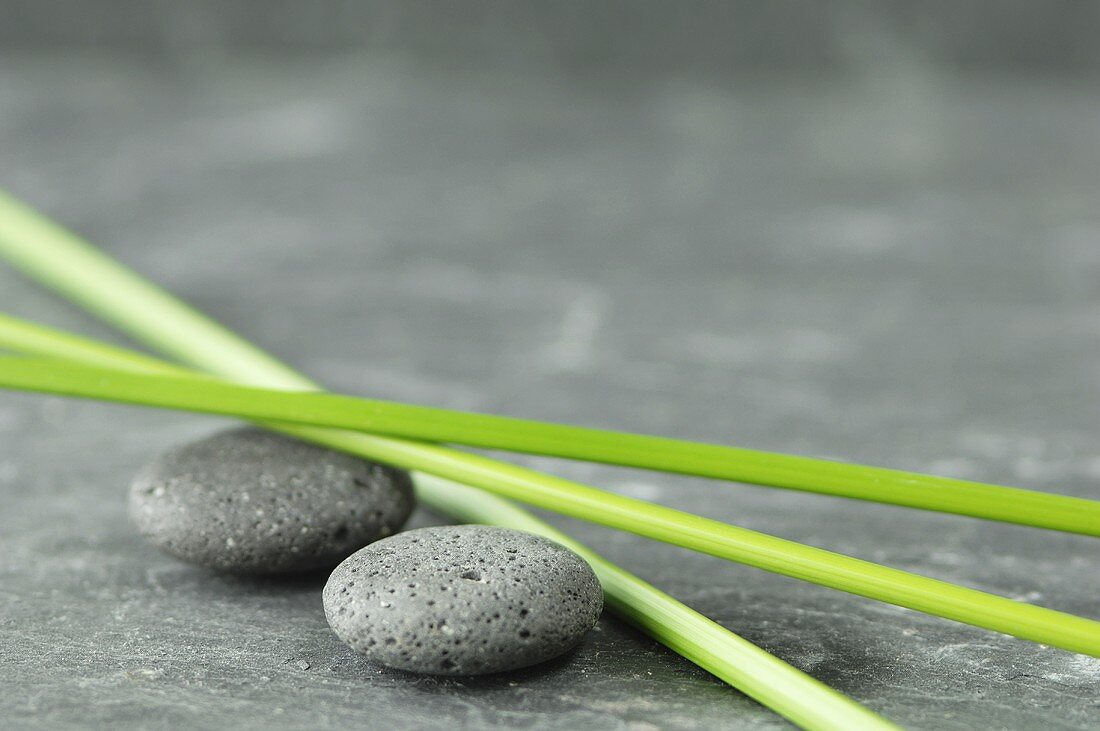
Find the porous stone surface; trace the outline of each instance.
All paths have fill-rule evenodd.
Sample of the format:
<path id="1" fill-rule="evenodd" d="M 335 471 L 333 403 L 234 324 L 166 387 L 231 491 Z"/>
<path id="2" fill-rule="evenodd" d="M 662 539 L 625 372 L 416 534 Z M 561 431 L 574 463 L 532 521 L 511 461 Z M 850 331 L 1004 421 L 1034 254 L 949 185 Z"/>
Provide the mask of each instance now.
<path id="1" fill-rule="evenodd" d="M 355 650 L 382 664 L 408 671 L 442 675 L 471 675 L 498 672 L 532 665 L 560 655 L 576 645 L 597 620 L 602 609 L 602 590 L 594 572 L 580 556 L 547 538 L 519 531 L 478 525 L 419 528 L 367 546 L 346 559 L 335 569 L 323 592 L 326 616 L 335 633 Z"/>
<path id="2" fill-rule="evenodd" d="M 215 569 L 246 573 L 279 573 L 331 567 L 362 546 L 394 533 L 405 523 L 413 507 L 412 483 L 408 473 L 254 427 L 231 429 L 169 451 L 145 467 L 135 478 L 130 489 L 130 515 L 143 535 L 162 550 L 184 560 Z"/>

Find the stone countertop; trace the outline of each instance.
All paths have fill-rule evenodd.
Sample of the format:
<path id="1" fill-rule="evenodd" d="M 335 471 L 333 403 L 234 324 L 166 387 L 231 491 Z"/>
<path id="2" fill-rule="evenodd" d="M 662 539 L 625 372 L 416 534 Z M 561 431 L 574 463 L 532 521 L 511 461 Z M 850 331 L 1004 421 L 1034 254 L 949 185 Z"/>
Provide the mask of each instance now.
<path id="1" fill-rule="evenodd" d="M 365 395 L 844 459 L 1100 498 L 1100 96 L 1056 80 L 949 76 L 902 65 L 859 77 L 593 80 L 545 72 L 456 69 L 388 56 L 323 59 L 220 58 L 178 69 L 116 56 L 19 54 L 0 62 L 0 183 L 53 214 L 129 264 L 334 388 Z M 0 393 L 0 717 L 5 728 L 281 728 L 786 729 L 786 722 L 608 615 L 572 656 L 525 672 L 470 680 L 418 678 L 366 665 L 334 637 L 321 611 L 322 576 L 244 581 L 210 574 L 156 553 L 126 521 L 124 495 L 132 474 L 160 451 L 221 426 L 214 418 Z M 1100 729 L 1100 662 L 556 517 L 552 521 L 703 613 L 896 721 L 914 729 Z M 535 458 L 518 462 L 769 533 L 1081 615 L 1100 616 L 1095 540 L 818 496 Z M 0 267 L 0 308 L 105 338 L 109 330 Z M 421 511 L 414 526 L 441 520 Z"/>

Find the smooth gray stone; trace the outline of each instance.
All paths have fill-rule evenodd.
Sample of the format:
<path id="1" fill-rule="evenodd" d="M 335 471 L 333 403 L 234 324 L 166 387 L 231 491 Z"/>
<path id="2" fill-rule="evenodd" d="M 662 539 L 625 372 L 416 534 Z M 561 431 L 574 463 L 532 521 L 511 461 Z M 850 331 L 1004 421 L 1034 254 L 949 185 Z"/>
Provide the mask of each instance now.
<path id="1" fill-rule="evenodd" d="M 519 531 L 480 525 L 463 525 L 420 529 L 403 533 L 363 548 L 337 566 L 323 592 L 326 617 L 337 635 L 357 651 L 382 664 L 408 671 L 439 675 L 471 675 L 493 673 L 529 666 L 555 657 L 574 647 L 596 622 L 603 607 L 602 589 L 591 567 L 576 553 L 543 537 Z"/>
<path id="2" fill-rule="evenodd" d="M 169 451 L 144 468 L 135 478 L 130 491 L 130 515 L 143 535 L 162 550 L 184 560 L 214 569 L 245 573 L 279 573 L 331 567 L 357 549 L 397 531 L 407 519 L 413 507 L 412 483 L 406 472 L 256 428 L 247 427 L 225 431 Z"/>

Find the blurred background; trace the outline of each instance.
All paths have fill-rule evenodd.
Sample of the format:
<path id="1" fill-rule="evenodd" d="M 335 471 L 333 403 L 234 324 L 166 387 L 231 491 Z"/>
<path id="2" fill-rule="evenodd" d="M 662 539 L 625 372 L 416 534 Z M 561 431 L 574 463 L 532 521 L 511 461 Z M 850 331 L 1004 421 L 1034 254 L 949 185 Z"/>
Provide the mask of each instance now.
<path id="1" fill-rule="evenodd" d="M 0 185 L 54 216 L 137 269 L 334 388 L 365 395 L 823 456 L 1100 498 L 1100 3 L 1088 2 L 310 2 L 0 0 Z M 431 728 L 441 717 L 471 728 L 784 728 L 779 719 L 609 618 L 570 661 L 515 679 L 411 682 L 359 664 L 327 631 L 313 584 L 232 583 L 151 553 L 126 523 L 122 496 L 132 473 L 160 450 L 221 424 L 212 419 L 0 393 L 0 546 L 0 655 L 11 669 L 0 712 L 25 727 L 91 724 L 346 728 L 349 723 Z M 1099 663 L 564 520 L 554 520 L 610 557 L 789 661 L 911 728 L 1098 728 Z M 804 542 L 1084 615 L 1096 616 L 1100 586 L 1090 539 L 786 492 L 528 458 L 525 464 Z M 0 267 L 0 308 L 116 341 L 109 330 Z"/>

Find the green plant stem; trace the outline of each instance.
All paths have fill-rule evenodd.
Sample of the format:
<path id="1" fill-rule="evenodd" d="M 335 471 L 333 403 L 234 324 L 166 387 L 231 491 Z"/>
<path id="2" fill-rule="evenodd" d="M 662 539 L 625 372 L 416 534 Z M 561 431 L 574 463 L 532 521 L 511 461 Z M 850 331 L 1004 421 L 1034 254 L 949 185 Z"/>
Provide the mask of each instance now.
<path id="1" fill-rule="evenodd" d="M 767 652 L 622 569 L 508 501 L 464 485 L 422 473 L 412 473 L 419 499 L 460 521 L 486 523 L 541 534 L 574 550 L 590 564 L 600 580 L 609 610 L 695 664 L 809 731 L 897 731 L 900 727 Z M 138 373 L 198 374 L 145 355 L 50 328 L 15 320 L 16 327 L 7 327 L 6 348 Z M 368 458 L 370 448 L 363 445 L 370 437 L 349 431 L 264 424 L 291 435 Z M 14 319 L 0 316 L 0 328 Z"/>
<path id="2" fill-rule="evenodd" d="M 250 417 L 351 429 L 388 436 L 574 459 L 707 477 L 755 482 L 803 484 L 812 479 L 816 485 L 845 482 L 849 490 L 864 490 L 864 499 L 879 500 L 884 491 L 906 485 L 905 495 L 924 503 L 920 507 L 1100 537 L 1100 501 L 910 473 L 649 436 L 570 426 L 329 394 L 303 394 L 212 382 L 190 396 L 190 404 L 161 402 L 165 406 L 239 415 L 247 403 Z M 0 346 L 7 342 L 33 353 L 38 332 L 34 326 L 0 314 Z M 153 390 L 161 385 L 154 381 L 147 385 Z M 72 395 L 97 396 L 93 391 Z"/>
<path id="3" fill-rule="evenodd" d="M 542 534 L 574 550 L 592 565 L 604 589 L 607 606 L 618 615 L 691 661 L 717 675 L 752 697 L 784 714 L 792 721 L 807 728 L 824 728 L 823 719 L 828 719 L 828 727 L 843 730 L 896 728 L 894 725 L 811 678 L 795 678 L 794 673 L 801 673 L 780 660 L 620 568 L 609 563 L 569 537 L 538 521 L 509 502 L 501 500 L 486 504 L 477 502 L 476 489 L 422 474 L 416 481 L 418 494 L 460 520 L 471 522 L 490 522 Z"/>
<path id="4" fill-rule="evenodd" d="M 89 366 L 130 370 L 136 373 L 147 373 L 184 376 L 195 378 L 211 378 L 206 374 L 185 368 L 133 350 L 116 346 L 65 331 L 0 313 L 0 350 L 71 360 Z"/>
<path id="5" fill-rule="evenodd" d="M 517 435 L 514 421 L 466 413 L 462 433 L 482 432 L 485 443 L 508 444 L 499 448 L 661 470 L 897 505 L 1100 536 L 1100 508 L 1095 501 L 954 479 L 725 446 L 692 443 L 635 434 L 623 434 L 527 421 Z M 49 220 L 0 192 L 0 253 L 26 273 L 61 292 L 109 321 L 120 323 L 134 337 L 183 362 L 209 371 L 209 363 L 217 362 L 216 374 L 251 385 L 313 389 L 289 368 L 125 268 Z M 202 342 L 202 358 L 188 344 Z M 143 310 L 134 312 L 134 301 L 141 301 Z M 171 331 L 162 327 L 164 322 L 173 322 Z"/>
<path id="6" fill-rule="evenodd" d="M 1100 535 L 1100 506 L 1096 501 L 915 473 L 731 447 L 470 414 L 439 421 L 470 437 L 479 434 L 485 447 L 508 442 L 498 448 L 681 473 L 897 505 L 1092 535 Z M 295 372 L 124 267 L 28 207 L 0 192 L 0 254 L 27 273 L 111 322 L 124 323 L 125 331 L 156 349 L 203 370 L 215 360 L 217 374 L 252 385 L 315 390 Z M 432 422 L 432 411 L 424 410 L 425 422 Z M 139 312 L 131 305 L 139 300 L 143 306 Z M 452 441 L 442 434 L 438 441 Z"/>
<path id="7" fill-rule="evenodd" d="M 115 261 L 75 235 L 4 192 L 0 190 L 0 254 L 26 274 L 67 297 L 102 319 L 119 327 L 139 341 L 182 362 L 227 378 L 256 385 L 314 390 L 316 386 L 290 368 Z"/>
<path id="8" fill-rule="evenodd" d="M 370 458 L 482 488 L 495 494 L 582 519 L 803 580 L 1071 650 L 1100 656 L 1100 623 L 861 560 L 617 494 L 476 455 L 405 440 L 363 435 L 358 446 Z M 261 420 L 288 418 L 314 426 L 341 427 L 340 419 L 327 420 L 321 400 L 304 419 L 290 410 L 271 409 L 269 401 L 276 396 L 296 396 L 183 377 L 131 373 L 125 370 L 86 366 L 57 359 L 0 357 L 0 385 L 26 388 L 32 385 L 43 391 L 67 395 L 81 395 L 136 404 L 188 409 Z"/>

